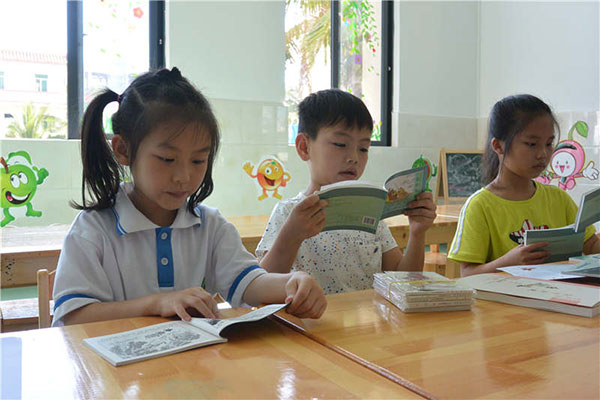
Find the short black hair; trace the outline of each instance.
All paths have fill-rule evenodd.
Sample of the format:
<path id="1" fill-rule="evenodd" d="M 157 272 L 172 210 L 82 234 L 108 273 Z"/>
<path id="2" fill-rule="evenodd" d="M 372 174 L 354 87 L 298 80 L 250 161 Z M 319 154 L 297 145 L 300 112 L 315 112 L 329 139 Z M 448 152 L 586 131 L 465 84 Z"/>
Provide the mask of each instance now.
<path id="1" fill-rule="evenodd" d="M 324 127 L 336 125 L 343 122 L 347 127 L 356 127 L 359 129 L 368 129 L 370 133 L 373 129 L 373 120 L 369 111 L 361 99 L 348 92 L 338 89 L 329 89 L 312 93 L 298 104 L 299 120 L 298 132 L 307 134 L 311 139 L 315 139 L 319 130 Z"/>

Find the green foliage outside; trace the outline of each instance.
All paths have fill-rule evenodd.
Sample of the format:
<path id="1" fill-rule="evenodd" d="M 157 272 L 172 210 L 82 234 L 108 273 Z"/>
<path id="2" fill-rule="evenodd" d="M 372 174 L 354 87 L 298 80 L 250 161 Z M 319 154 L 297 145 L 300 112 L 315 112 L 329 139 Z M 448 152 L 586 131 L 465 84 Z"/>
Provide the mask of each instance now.
<path id="1" fill-rule="evenodd" d="M 7 132 L 6 137 L 11 138 L 40 138 L 44 139 L 51 138 L 66 138 L 64 130 L 67 124 L 60 118 L 47 114 L 48 108 L 44 106 L 37 109 L 31 102 L 23 106 L 21 117 L 14 120 L 7 128 Z"/>

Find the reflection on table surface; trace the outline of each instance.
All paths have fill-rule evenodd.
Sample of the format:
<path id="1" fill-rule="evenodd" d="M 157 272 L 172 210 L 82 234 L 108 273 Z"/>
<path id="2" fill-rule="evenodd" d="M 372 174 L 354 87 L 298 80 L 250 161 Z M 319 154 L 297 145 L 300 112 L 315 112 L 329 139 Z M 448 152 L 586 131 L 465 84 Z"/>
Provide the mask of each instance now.
<path id="1" fill-rule="evenodd" d="M 471 311 L 442 312 L 405 314 L 372 290 L 328 295 L 328 309 L 320 320 L 300 320 L 288 315 L 287 319 L 318 339 L 329 343 L 388 370 L 416 384 L 434 396 L 444 398 L 600 398 L 600 317 L 588 318 L 486 301 L 477 300 Z"/>
<path id="2" fill-rule="evenodd" d="M 124 320 L 120 320 L 5 334 L 0 338 L 15 337 L 22 339 L 22 398 L 29 398 L 290 398 L 417 398 L 417 395 L 276 322 L 268 320 L 231 327 L 223 335 L 229 339 L 228 343 L 214 345 L 115 368 L 83 344 L 82 338 L 104 335 L 137 328 L 167 320 L 159 317 L 140 317 Z"/>

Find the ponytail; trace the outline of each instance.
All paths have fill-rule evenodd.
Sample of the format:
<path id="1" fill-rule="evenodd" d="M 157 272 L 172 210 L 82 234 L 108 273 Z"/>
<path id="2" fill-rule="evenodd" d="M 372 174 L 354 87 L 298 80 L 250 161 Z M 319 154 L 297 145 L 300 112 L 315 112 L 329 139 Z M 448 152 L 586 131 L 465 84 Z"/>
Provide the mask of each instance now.
<path id="1" fill-rule="evenodd" d="M 81 152 L 83 168 L 82 189 L 82 204 L 71 202 L 72 207 L 82 210 L 98 210 L 111 207 L 119 189 L 123 169 L 114 156 L 111 148 L 108 143 L 103 126 L 103 111 L 109 103 L 120 100 L 119 95 L 110 89 L 105 89 L 91 101 L 86 110 L 83 119 L 81 135 Z M 92 198 L 86 200 L 86 194 Z"/>

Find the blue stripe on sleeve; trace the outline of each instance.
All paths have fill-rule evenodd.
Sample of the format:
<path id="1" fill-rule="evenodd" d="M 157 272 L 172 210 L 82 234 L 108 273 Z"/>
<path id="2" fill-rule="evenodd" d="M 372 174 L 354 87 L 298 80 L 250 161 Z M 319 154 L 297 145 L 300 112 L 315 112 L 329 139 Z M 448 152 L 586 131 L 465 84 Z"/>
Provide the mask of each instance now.
<path id="1" fill-rule="evenodd" d="M 54 312 L 61 305 L 65 302 L 71 299 L 76 298 L 85 298 L 96 299 L 93 297 L 88 295 L 77 293 L 73 293 L 75 294 L 71 294 L 65 295 L 56 300 L 54 304 Z"/>
<path id="2" fill-rule="evenodd" d="M 233 283 L 230 288 L 229 292 L 227 296 L 227 302 L 231 302 L 231 301 L 236 290 L 239 284 L 246 275 L 252 271 L 256 269 L 260 269 L 261 267 L 257 265 L 253 265 L 253 266 L 248 267 L 241 272 L 235 279 Z"/>

